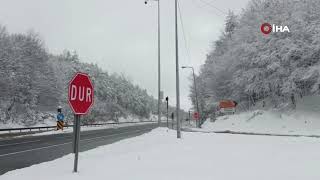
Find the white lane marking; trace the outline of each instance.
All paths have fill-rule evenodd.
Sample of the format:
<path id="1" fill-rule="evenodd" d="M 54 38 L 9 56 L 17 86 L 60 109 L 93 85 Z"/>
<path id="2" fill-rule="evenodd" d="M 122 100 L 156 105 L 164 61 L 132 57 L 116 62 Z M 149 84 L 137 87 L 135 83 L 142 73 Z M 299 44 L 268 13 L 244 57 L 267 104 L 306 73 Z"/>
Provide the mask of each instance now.
<path id="1" fill-rule="evenodd" d="M 22 153 L 29 152 L 37 150 L 47 149 L 50 148 L 64 145 L 69 144 L 71 144 L 71 142 L 66 142 L 68 143 L 65 143 L 53 145 L 48 146 L 44 147 L 36 148 L 27 150 L 14 152 L 5 154 L 1 154 L 0 157 L 2 157 L 12 155 L 18 154 Z"/>
<path id="2" fill-rule="evenodd" d="M 5 144 L 0 145 L 0 147 L 7 146 L 15 145 L 24 144 L 35 142 L 39 142 L 41 140 L 32 140 L 34 141 L 29 141 L 21 142 L 17 143 Z"/>
<path id="3" fill-rule="evenodd" d="M 53 147 L 62 146 L 67 144 L 71 144 L 73 142 L 67 142 L 65 143 L 64 143 L 42 147 L 26 150 L 14 152 L 5 154 L 1 154 L 0 157 L 4 157 L 6 156 L 18 154 L 28 152 L 39 150 L 52 148 Z M 123 134 L 128 134 L 143 131 L 141 130 L 137 130 L 135 131 L 127 132 L 115 134 L 104 136 L 97 137 L 93 138 L 85 139 L 81 140 L 80 138 L 80 141 L 89 141 L 95 139 L 106 137 L 110 137 Z"/>
<path id="4" fill-rule="evenodd" d="M 96 139 L 100 139 L 101 138 L 115 136 L 115 135 L 128 134 L 139 132 L 143 131 L 141 130 L 137 130 L 133 131 L 127 132 L 122 133 L 109 135 L 96 137 L 92 138 L 85 139 L 81 140 L 80 138 L 80 141 L 88 141 Z M 144 130 L 148 130 L 150 129 L 146 129 Z"/>

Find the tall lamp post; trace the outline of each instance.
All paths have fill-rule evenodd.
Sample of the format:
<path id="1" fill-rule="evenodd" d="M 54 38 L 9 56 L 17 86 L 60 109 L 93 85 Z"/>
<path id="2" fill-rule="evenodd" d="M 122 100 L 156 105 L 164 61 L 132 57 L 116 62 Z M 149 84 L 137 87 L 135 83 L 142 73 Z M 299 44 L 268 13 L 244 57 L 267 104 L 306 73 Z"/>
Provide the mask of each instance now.
<path id="1" fill-rule="evenodd" d="M 157 31 L 158 35 L 158 124 L 160 127 L 161 119 L 161 113 L 160 109 L 161 103 L 161 85 L 160 81 L 161 83 L 160 69 L 161 71 L 160 66 L 160 0 L 149 0 L 145 0 L 145 4 L 149 3 L 147 2 L 150 1 L 156 1 L 158 4 L 158 33 Z"/>
<path id="2" fill-rule="evenodd" d="M 183 69 L 188 68 L 192 69 L 193 77 L 194 84 L 194 88 L 196 99 L 196 105 L 197 111 L 199 114 L 199 119 L 201 119 L 201 115 L 199 109 L 198 97 L 196 82 L 195 77 L 194 68 L 190 66 L 182 66 L 181 68 Z M 199 129 L 201 125 L 200 121 L 197 121 L 197 126 Z"/>
<path id="3" fill-rule="evenodd" d="M 178 49 L 178 16 L 177 12 L 178 8 L 178 0 L 175 0 L 175 39 L 176 61 L 176 104 L 177 128 L 177 138 L 181 138 L 181 125 L 179 111 L 180 113 L 180 96 L 179 79 L 179 63 L 178 56 L 179 58 Z"/>

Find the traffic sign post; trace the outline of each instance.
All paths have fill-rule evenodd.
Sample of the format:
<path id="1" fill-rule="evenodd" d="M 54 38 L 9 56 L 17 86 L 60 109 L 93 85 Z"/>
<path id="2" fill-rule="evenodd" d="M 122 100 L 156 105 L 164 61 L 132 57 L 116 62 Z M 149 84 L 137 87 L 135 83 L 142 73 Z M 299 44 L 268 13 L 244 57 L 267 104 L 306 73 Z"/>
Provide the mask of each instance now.
<path id="1" fill-rule="evenodd" d="M 174 127 L 174 113 L 173 111 L 171 115 L 172 123 L 172 130 Z"/>
<path id="2" fill-rule="evenodd" d="M 64 116 L 61 109 L 62 108 L 58 109 L 57 122 L 57 128 L 55 129 L 59 130 L 59 129 L 63 130 L 64 124 Z"/>
<path id="3" fill-rule="evenodd" d="M 167 115 L 167 127 L 169 128 L 169 120 L 168 119 L 169 119 L 168 115 L 169 117 L 168 113 L 169 99 L 167 95 L 166 100 L 166 107 L 167 113 L 166 111 Z"/>
<path id="4" fill-rule="evenodd" d="M 94 88 L 89 76 L 87 74 L 78 72 L 69 83 L 68 94 L 68 101 L 70 106 L 74 113 L 73 143 L 73 151 L 75 155 L 74 164 L 74 172 L 77 172 L 78 166 L 79 140 L 80 142 L 80 116 L 88 113 L 89 110 L 93 104 L 94 100 Z"/>
<path id="5" fill-rule="evenodd" d="M 74 170 L 72 171 L 77 172 L 78 164 L 78 157 L 79 149 L 80 133 L 80 115 L 75 115 L 75 121 L 74 125 L 75 129 L 74 134 L 74 152 L 75 156 L 74 161 Z"/>

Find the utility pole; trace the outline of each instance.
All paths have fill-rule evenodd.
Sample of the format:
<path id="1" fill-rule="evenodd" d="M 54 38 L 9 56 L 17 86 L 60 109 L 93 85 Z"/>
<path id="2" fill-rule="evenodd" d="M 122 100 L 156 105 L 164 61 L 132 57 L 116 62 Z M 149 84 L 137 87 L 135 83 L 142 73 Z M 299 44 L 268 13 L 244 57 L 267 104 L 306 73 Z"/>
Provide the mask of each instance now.
<path id="1" fill-rule="evenodd" d="M 160 126 L 161 120 L 161 113 L 160 109 L 161 103 L 161 96 L 160 98 L 161 91 L 160 93 L 161 89 L 161 78 L 160 74 L 161 76 L 160 69 L 161 71 L 160 64 L 160 0 L 157 0 L 158 4 L 158 126 Z"/>
<path id="2" fill-rule="evenodd" d="M 191 66 L 184 66 L 180 67 L 183 69 L 187 68 L 191 68 L 192 70 L 193 75 L 194 87 L 196 102 L 196 107 L 197 111 L 199 114 L 199 120 L 197 121 L 196 122 L 197 127 L 199 128 L 201 127 L 201 123 L 200 121 L 202 118 L 199 107 L 198 94 L 196 80 L 194 70 L 195 69 Z"/>
<path id="3" fill-rule="evenodd" d="M 195 77 L 194 68 L 192 67 L 193 76 L 194 84 L 195 93 L 196 99 L 196 103 L 197 111 L 199 114 L 199 120 L 197 121 L 198 125 L 198 127 L 199 129 L 201 125 L 200 120 L 201 118 L 199 110 L 198 96 L 197 93 L 198 95 L 197 91 L 197 87 Z"/>
<path id="4" fill-rule="evenodd" d="M 198 94 L 196 82 L 194 70 L 193 66 L 192 69 L 193 75 L 194 85 L 196 100 L 197 111 L 199 114 L 199 118 L 197 122 L 198 122 L 198 128 L 202 127 L 201 126 L 201 121 L 202 117 L 200 113 L 199 107 Z"/>
<path id="5" fill-rule="evenodd" d="M 178 56 L 179 58 L 178 51 L 178 20 L 177 16 L 178 4 L 178 0 L 175 0 L 175 41 L 176 59 L 176 107 L 177 131 L 177 138 L 181 138 L 181 134 L 180 119 L 179 113 L 180 109 L 180 97 L 179 80 L 179 63 Z"/>

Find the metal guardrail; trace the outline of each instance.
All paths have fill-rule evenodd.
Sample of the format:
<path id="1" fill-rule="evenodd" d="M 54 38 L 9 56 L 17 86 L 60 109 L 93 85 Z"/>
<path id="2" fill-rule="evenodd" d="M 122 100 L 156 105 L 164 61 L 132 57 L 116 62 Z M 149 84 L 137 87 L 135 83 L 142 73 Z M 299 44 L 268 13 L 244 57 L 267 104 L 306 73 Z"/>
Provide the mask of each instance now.
<path id="1" fill-rule="evenodd" d="M 48 131 L 50 129 L 55 129 L 58 127 L 56 126 L 40 126 L 38 127 L 32 127 L 16 128 L 12 128 L 0 129 L 0 132 L 8 131 L 9 133 L 13 131 L 25 132 L 27 130 L 31 131 L 33 130 L 37 130 L 39 131 L 44 130 Z M 146 123 L 150 123 L 152 122 L 157 123 L 157 121 L 142 121 L 138 122 L 116 122 L 102 123 L 84 124 L 80 125 L 82 126 L 93 127 L 97 126 L 101 126 L 117 124 L 129 124 Z M 73 125 L 65 125 L 64 127 L 68 128 L 69 127 L 73 127 Z"/>

